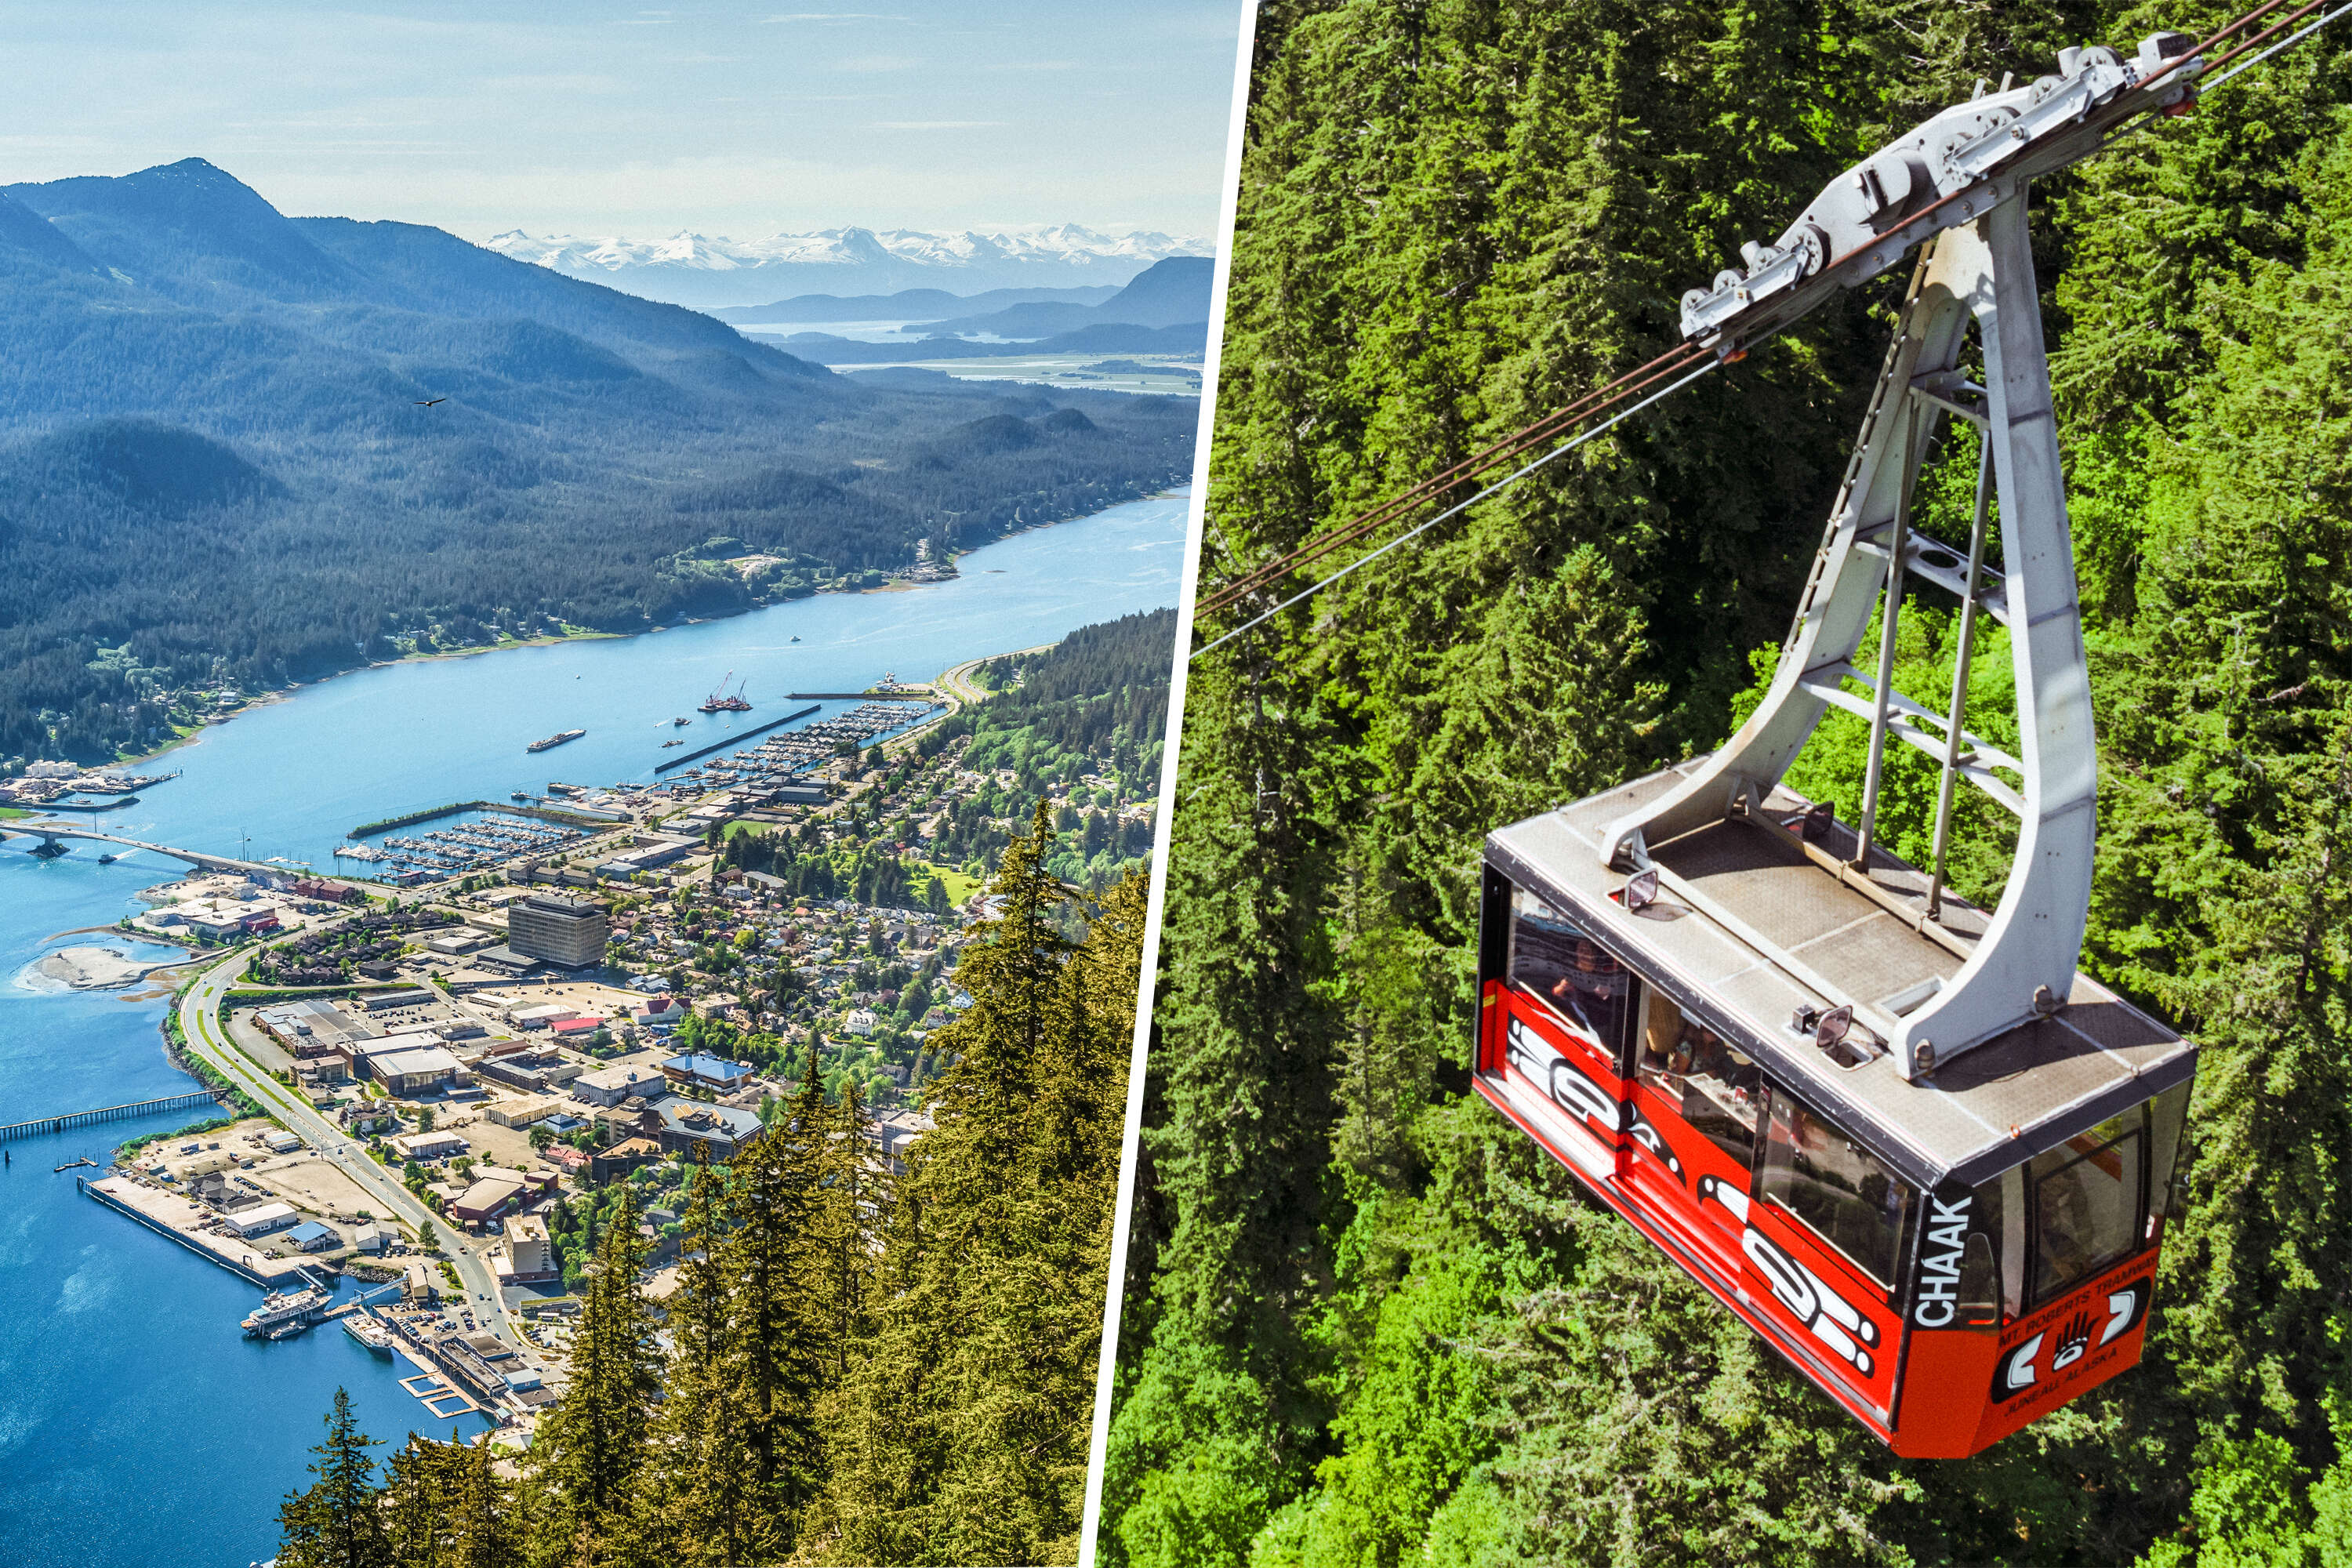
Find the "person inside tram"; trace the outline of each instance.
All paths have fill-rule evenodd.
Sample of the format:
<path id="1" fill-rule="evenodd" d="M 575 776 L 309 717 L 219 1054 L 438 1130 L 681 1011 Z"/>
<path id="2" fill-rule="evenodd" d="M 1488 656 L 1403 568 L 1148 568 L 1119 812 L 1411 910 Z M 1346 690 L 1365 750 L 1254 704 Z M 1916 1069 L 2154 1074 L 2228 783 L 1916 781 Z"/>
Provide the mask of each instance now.
<path id="1" fill-rule="evenodd" d="M 1560 1011 L 1599 1040 L 1608 1042 L 1617 1037 L 1626 998 L 1630 989 L 1629 977 L 1617 962 L 1589 939 L 1579 934 L 1570 944 L 1569 965 L 1550 989 L 1550 995 Z"/>
<path id="2" fill-rule="evenodd" d="M 1675 1102 L 1683 1120 L 1744 1165 L 1751 1158 L 1756 1120 L 1756 1096 L 1762 1081 L 1759 1069 L 1712 1031 L 1685 1017 L 1664 998 L 1654 994 L 1638 1065 L 1639 1075 L 1653 1089 Z"/>

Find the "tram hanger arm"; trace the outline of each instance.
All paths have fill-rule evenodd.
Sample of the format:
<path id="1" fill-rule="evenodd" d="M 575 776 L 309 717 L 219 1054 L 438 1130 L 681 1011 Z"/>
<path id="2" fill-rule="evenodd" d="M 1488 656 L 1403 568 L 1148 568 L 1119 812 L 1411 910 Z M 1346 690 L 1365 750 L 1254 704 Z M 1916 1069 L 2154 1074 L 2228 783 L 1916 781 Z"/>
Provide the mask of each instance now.
<path id="1" fill-rule="evenodd" d="M 1976 219 L 2032 182 L 2094 154 L 2122 127 L 2140 115 L 2185 108 L 2206 65 L 2187 34 L 2158 31 L 2127 61 L 2103 45 L 2061 51 L 2059 74 L 1948 108 L 1834 179 L 1772 246 L 1742 245 L 1747 270 L 1726 269 L 1707 289 L 1692 289 L 1682 298 L 1682 334 L 1732 360 L 1807 315 L 1837 290 L 1853 288 L 1879 275 L 1935 234 Z"/>

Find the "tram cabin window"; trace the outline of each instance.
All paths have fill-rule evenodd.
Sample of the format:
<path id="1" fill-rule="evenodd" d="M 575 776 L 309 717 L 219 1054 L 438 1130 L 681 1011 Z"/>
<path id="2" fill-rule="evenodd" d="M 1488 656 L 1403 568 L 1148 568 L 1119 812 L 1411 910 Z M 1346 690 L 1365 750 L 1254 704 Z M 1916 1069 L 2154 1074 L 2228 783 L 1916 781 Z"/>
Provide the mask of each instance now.
<path id="1" fill-rule="evenodd" d="M 1909 1185 L 1826 1120 L 1778 1089 L 1771 1095 L 1760 1195 L 1826 1240 L 1869 1278 L 1886 1288 L 1893 1284 L 1910 1196 Z"/>
<path id="2" fill-rule="evenodd" d="M 1509 974 L 1512 984 L 1540 1000 L 1573 1029 L 1614 1054 L 1624 1042 L 1632 1010 L 1633 975 L 1576 922 L 1524 889 L 1513 889 Z"/>
<path id="3" fill-rule="evenodd" d="M 2141 1195 L 2145 1142 L 2141 1111 L 2137 1108 L 2034 1157 L 2026 1169 L 2035 1232 L 2032 1296 L 2037 1304 L 2078 1284 L 2137 1249 L 2141 1241 Z"/>
<path id="4" fill-rule="evenodd" d="M 1646 995 L 1641 1049 L 1635 1068 L 1640 1081 L 1678 1108 L 1683 1120 L 1745 1169 L 1752 1168 L 1762 1089 L 1761 1073 L 1748 1058 L 1727 1046 L 1718 1036 L 1685 1017 L 1673 1002 L 1652 989 Z"/>

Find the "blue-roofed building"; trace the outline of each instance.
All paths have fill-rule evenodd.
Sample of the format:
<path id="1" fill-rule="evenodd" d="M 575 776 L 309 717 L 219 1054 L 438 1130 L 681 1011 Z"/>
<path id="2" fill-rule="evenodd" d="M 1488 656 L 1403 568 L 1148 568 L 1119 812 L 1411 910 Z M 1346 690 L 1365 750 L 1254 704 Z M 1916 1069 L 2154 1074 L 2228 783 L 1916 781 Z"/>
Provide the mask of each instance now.
<path id="1" fill-rule="evenodd" d="M 294 1226 L 286 1233 L 286 1238 L 305 1252 L 316 1252 L 329 1249 L 340 1245 L 341 1238 L 337 1232 L 325 1224 L 315 1220 L 304 1222 Z"/>
<path id="2" fill-rule="evenodd" d="M 740 1088 L 751 1078 L 754 1069 L 749 1065 L 698 1053 L 689 1053 L 666 1060 L 662 1065 L 663 1075 L 673 1085 L 707 1087 L 724 1093 Z"/>

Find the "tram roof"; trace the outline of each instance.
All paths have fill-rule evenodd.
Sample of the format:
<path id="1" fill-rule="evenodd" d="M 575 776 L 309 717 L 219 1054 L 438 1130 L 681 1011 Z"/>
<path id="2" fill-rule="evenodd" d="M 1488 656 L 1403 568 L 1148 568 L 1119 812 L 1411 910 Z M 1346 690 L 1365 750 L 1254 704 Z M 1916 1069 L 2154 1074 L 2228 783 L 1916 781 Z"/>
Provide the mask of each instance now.
<path id="1" fill-rule="evenodd" d="M 1490 833 L 1485 852 L 1491 866 L 1584 922 L 1699 1020 L 1734 1042 L 1916 1182 L 1979 1182 L 2191 1077 L 2196 1047 L 2079 971 L 2064 1008 L 2052 1017 L 2032 1019 L 1954 1058 L 1922 1082 L 1906 1082 L 1891 1052 L 1844 1068 L 1789 1026 L 1796 1009 L 1855 1004 L 1864 1024 L 1930 980 L 1948 983 L 1988 923 L 1986 912 L 1946 894 L 1941 923 L 1955 941 L 1948 948 L 1895 911 L 1924 909 L 1927 878 L 1874 847 L 1867 870 L 1877 898 L 1844 882 L 1780 823 L 1813 804 L 1782 787 L 1772 792 L 1762 820 L 1736 815 L 1648 849 L 1665 879 L 1657 901 L 1633 913 L 1615 899 L 1629 877 L 1603 863 L 1598 851 L 1605 826 L 1675 783 L 1703 757 Z M 1853 829 L 1834 824 L 1822 859 L 1851 858 L 1856 842 Z"/>

